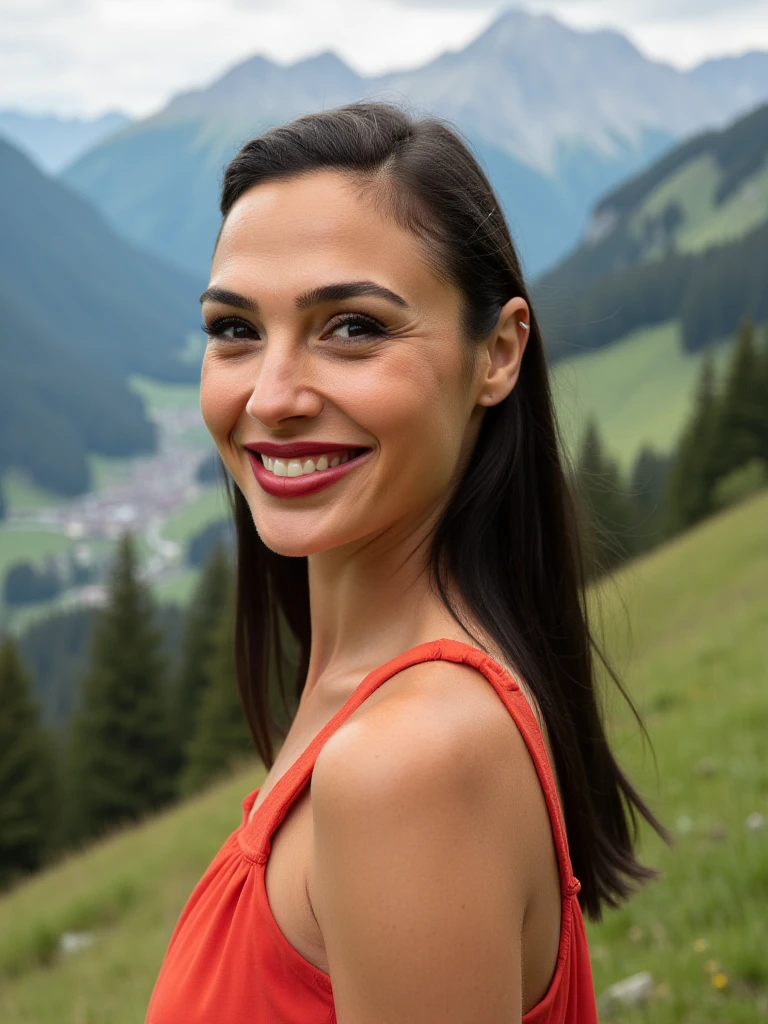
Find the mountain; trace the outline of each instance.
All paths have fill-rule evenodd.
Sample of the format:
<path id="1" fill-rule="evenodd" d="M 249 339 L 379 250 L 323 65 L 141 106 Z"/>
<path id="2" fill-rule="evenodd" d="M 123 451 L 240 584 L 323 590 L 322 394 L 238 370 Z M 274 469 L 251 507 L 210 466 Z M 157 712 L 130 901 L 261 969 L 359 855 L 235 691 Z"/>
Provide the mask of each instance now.
<path id="1" fill-rule="evenodd" d="M 135 372 L 166 380 L 194 380 L 198 369 L 185 360 L 188 333 L 198 325 L 197 297 L 201 283 L 116 235 L 86 202 L 61 183 L 42 174 L 22 152 L 0 140 L 0 420 L 0 473 L 12 465 L 24 470 L 39 484 L 63 494 L 80 493 L 89 487 L 87 452 L 122 456 L 154 449 L 154 425 L 147 420 L 141 400 L 127 386 L 127 376 Z"/>
<path id="2" fill-rule="evenodd" d="M 690 76 L 696 84 L 708 90 L 714 102 L 718 102 L 718 97 L 729 95 L 736 97 L 740 106 L 745 110 L 757 106 L 768 97 L 768 52 L 753 51 L 737 57 L 720 58 L 708 60 L 691 71 Z"/>
<path id="3" fill-rule="evenodd" d="M 64 118 L 51 115 L 36 115 L 13 110 L 0 110 L 0 136 L 18 147 L 34 160 L 40 168 L 49 173 L 58 173 L 86 151 L 103 141 L 130 121 L 123 113 L 112 112 L 93 118 Z"/>
<path id="4" fill-rule="evenodd" d="M 241 63 L 211 85 L 176 97 L 158 115 L 131 125 L 87 153 L 65 172 L 65 180 L 97 205 L 119 231 L 180 266 L 201 274 L 207 269 L 218 225 L 217 194 L 222 168 L 241 143 L 259 131 L 311 110 L 324 109 L 365 97 L 387 99 L 451 119 L 472 143 L 500 194 L 530 275 L 552 265 L 579 240 L 592 204 L 609 189 L 647 165 L 680 138 L 707 126 L 724 124 L 759 96 L 768 97 L 760 61 L 701 71 L 701 78 L 646 59 L 620 33 L 574 31 L 552 18 L 510 10 L 463 50 L 446 53 L 420 68 L 374 77 L 361 77 L 330 52 L 284 67 L 259 55 Z M 739 73 L 739 86 L 733 90 L 710 85 L 712 76 Z"/>
<path id="5" fill-rule="evenodd" d="M 733 333 L 743 317 L 768 322 L 768 104 L 722 130 L 703 133 L 677 147 L 644 172 L 605 197 L 595 209 L 584 240 L 560 265 L 537 282 L 537 295 L 555 355 L 609 344 L 639 328 L 681 319 L 684 348 L 692 352 Z"/>

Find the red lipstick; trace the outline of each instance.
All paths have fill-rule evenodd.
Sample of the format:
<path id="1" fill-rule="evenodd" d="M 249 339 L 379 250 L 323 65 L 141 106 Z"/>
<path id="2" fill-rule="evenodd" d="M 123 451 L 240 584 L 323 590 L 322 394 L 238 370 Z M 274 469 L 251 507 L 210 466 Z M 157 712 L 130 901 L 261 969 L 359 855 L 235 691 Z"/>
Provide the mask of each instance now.
<path id="1" fill-rule="evenodd" d="M 371 449 L 362 449 L 347 445 L 333 443 L 297 442 L 280 444 L 267 442 L 260 442 L 243 446 L 248 450 L 248 455 L 255 478 L 264 491 L 272 496 L 285 498 L 306 496 L 324 489 L 352 471 L 371 454 Z M 277 476 L 266 468 L 261 459 L 261 454 L 284 459 L 332 453 L 334 452 L 358 452 L 345 463 L 296 477 Z"/>

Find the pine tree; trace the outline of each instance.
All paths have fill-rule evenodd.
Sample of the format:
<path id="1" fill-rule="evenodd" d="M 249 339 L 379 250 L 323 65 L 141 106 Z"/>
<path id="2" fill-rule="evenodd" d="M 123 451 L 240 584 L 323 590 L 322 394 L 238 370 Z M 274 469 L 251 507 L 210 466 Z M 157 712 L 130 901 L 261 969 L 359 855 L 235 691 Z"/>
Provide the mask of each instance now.
<path id="1" fill-rule="evenodd" d="M 577 463 L 578 486 L 584 510 L 587 544 L 587 570 L 591 576 L 613 568 L 628 558 L 634 551 L 633 525 L 636 517 L 631 500 L 622 484 L 617 464 L 606 453 L 595 422 L 590 419 L 585 430 Z"/>
<path id="2" fill-rule="evenodd" d="M 214 640 L 214 649 L 206 666 L 208 682 L 199 704 L 195 732 L 187 750 L 186 766 L 182 780 L 182 792 L 193 793 L 228 771 L 238 761 L 253 753 L 254 746 L 237 687 L 234 651 L 234 602 L 231 596 L 218 619 Z"/>
<path id="3" fill-rule="evenodd" d="M 714 364 L 710 354 L 703 359 L 692 412 L 675 452 L 668 479 L 667 502 L 667 533 L 671 535 L 687 528 L 711 513 L 714 507 L 714 488 L 719 471 L 717 448 L 719 403 L 715 388 Z"/>
<path id="4" fill-rule="evenodd" d="M 670 460 L 654 451 L 651 447 L 646 445 L 640 451 L 635 461 L 630 478 L 630 488 L 635 514 L 635 526 L 634 530 L 635 548 L 637 552 L 647 550 L 659 543 L 663 537 L 667 478 Z"/>
<path id="5" fill-rule="evenodd" d="M 51 845 L 51 837 L 55 830 L 51 751 L 39 722 L 39 711 L 32 697 L 30 679 L 22 664 L 15 642 L 8 636 L 0 645 L 0 888 L 6 886 L 18 876 L 36 869 L 44 862 Z"/>
<path id="6" fill-rule="evenodd" d="M 758 369 L 757 378 L 759 382 L 759 389 L 761 408 L 759 435 L 761 439 L 761 449 L 763 457 L 768 465 L 768 325 L 764 330 L 761 344 L 758 351 Z"/>
<path id="7" fill-rule="evenodd" d="M 194 735 L 201 698 L 209 681 L 210 662 L 215 648 L 215 638 L 223 613 L 228 606 L 233 583 L 233 575 L 230 559 L 222 544 L 217 543 L 206 561 L 198 584 L 187 611 L 182 638 L 180 663 L 172 694 L 172 717 L 179 771 L 183 770 L 186 751 Z"/>
<path id="8" fill-rule="evenodd" d="M 83 684 L 80 705 L 72 725 L 70 762 L 73 774 L 75 833 L 80 839 L 99 834 L 122 823 L 135 820 L 166 802 L 173 794 L 171 733 L 160 634 L 155 621 L 155 611 L 148 587 L 139 579 L 136 553 L 131 535 L 121 537 L 112 571 L 107 604 L 97 620 L 92 640 L 90 667 Z"/>
<path id="9" fill-rule="evenodd" d="M 716 471 L 719 478 L 745 466 L 753 460 L 767 458 L 763 443 L 766 420 L 768 416 L 768 401 L 761 377 L 761 354 L 757 348 L 754 325 L 746 320 L 740 327 L 726 376 L 717 424 L 716 455 Z"/>

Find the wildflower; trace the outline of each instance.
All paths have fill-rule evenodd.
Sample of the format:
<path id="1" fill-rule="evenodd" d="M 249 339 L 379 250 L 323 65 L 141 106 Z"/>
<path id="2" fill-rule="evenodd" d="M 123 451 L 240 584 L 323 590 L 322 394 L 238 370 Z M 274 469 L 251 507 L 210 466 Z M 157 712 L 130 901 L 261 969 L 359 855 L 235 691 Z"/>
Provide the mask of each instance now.
<path id="1" fill-rule="evenodd" d="M 709 974 L 713 974 L 717 973 L 719 969 L 718 965 L 716 961 L 710 958 L 705 964 L 705 969 Z"/>
<path id="2" fill-rule="evenodd" d="M 728 978 L 723 972 L 714 973 L 711 980 L 714 987 L 719 990 L 724 989 L 728 983 Z"/>
<path id="3" fill-rule="evenodd" d="M 703 938 L 697 938 L 693 944 L 693 948 L 695 952 L 700 953 L 706 951 L 709 945 L 707 939 Z"/>

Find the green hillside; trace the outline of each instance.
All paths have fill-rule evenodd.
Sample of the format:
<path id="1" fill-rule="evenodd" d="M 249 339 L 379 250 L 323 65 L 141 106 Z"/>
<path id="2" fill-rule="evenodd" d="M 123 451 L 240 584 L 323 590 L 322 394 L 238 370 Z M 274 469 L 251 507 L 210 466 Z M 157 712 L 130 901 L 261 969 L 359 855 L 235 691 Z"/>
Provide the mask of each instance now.
<path id="1" fill-rule="evenodd" d="M 0 360 L 0 474 L 19 469 L 36 487 L 66 496 L 85 492 L 92 483 L 89 455 L 117 457 L 152 451 L 156 442 L 154 425 L 147 419 L 140 398 L 127 387 L 127 375 L 138 372 L 164 380 L 194 380 L 198 368 L 186 357 L 187 337 L 196 326 L 198 282 L 117 236 L 94 209 L 63 184 L 47 177 L 15 148 L 0 139 L 0 308 L 2 312 L 2 356 Z"/>
<path id="2" fill-rule="evenodd" d="M 693 352 L 734 333 L 744 316 L 763 323 L 768 320 L 768 108 L 763 106 L 721 132 L 707 132 L 677 147 L 644 172 L 604 198 L 595 210 L 584 241 L 567 259 L 537 282 L 536 291 L 554 356 L 561 358 L 573 351 L 603 347 L 640 328 L 679 319 L 683 347 Z"/>
<path id="3" fill-rule="evenodd" d="M 678 840 L 671 851 L 644 829 L 642 857 L 663 869 L 664 877 L 589 932 L 597 991 L 641 969 L 653 973 L 653 1005 L 621 1016 L 622 1022 L 751 1024 L 768 1014 L 768 828 L 755 815 L 768 816 L 768 764 L 765 753 L 768 708 L 764 671 L 768 657 L 768 493 L 763 493 L 629 567 L 601 592 L 608 643 L 651 734 L 659 776 L 630 715 L 614 690 L 609 703 L 617 752 Z M 260 781 L 255 767 L 193 801 L 70 859 L 12 892 L 0 902 L 0 1017 L 5 1024 L 71 1024 L 84 1020 L 128 1024 L 141 1020 L 167 939 L 187 894 L 228 832 L 239 822 L 239 800 Z M 92 947 L 67 955 L 56 952 L 62 931 L 94 931 Z"/>
<path id="4" fill-rule="evenodd" d="M 682 349 L 680 323 L 673 321 L 655 327 L 639 329 L 612 345 L 558 362 L 553 369 L 553 389 L 561 425 L 572 454 L 576 454 L 588 417 L 594 417 L 609 452 L 626 472 L 630 471 L 641 448 L 647 444 L 660 454 L 672 453 L 689 414 L 702 359 L 701 353 L 687 353 Z M 717 349 L 715 363 L 722 373 L 731 347 L 726 344 Z"/>

